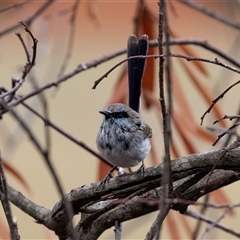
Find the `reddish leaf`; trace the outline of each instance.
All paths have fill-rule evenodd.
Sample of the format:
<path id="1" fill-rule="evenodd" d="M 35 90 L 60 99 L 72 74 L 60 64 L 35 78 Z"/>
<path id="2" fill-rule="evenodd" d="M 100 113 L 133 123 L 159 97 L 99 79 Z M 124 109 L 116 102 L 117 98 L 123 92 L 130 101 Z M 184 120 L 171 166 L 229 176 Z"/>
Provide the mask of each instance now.
<path id="1" fill-rule="evenodd" d="M 14 176 L 25 188 L 28 192 L 29 193 L 33 192 L 32 191 L 30 187 L 24 178 L 17 169 L 16 169 L 12 166 L 11 165 L 7 160 L 6 162 L 3 158 L 3 165 L 6 170 L 6 172 Z"/>
<path id="2" fill-rule="evenodd" d="M 10 239 L 10 235 L 9 230 L 6 226 L 7 226 L 0 218 L 0 235 L 1 239 L 7 239 L 5 240 Z"/>
<path id="3" fill-rule="evenodd" d="M 183 63 L 183 61 L 180 61 L 182 64 L 184 68 L 184 69 L 189 76 L 192 82 L 196 87 L 199 91 L 199 92 L 202 96 L 205 101 L 206 101 L 209 106 L 214 98 L 210 92 L 208 87 L 205 86 L 198 77 L 195 73 L 194 71 L 194 74 L 192 68 L 189 67 L 189 65 Z M 212 110 L 212 111 L 217 119 L 221 118 L 223 115 L 223 114 L 220 108 L 219 108 L 216 104 Z M 221 121 L 220 124 L 225 128 L 227 127 L 226 123 L 223 121 Z"/>
<path id="4" fill-rule="evenodd" d="M 214 202 L 216 202 L 218 204 L 231 204 L 231 202 L 227 195 L 224 191 L 223 189 L 219 189 L 211 193 L 211 197 L 214 198 Z M 233 214 L 233 211 L 230 212 Z"/>
<path id="5" fill-rule="evenodd" d="M 181 110 L 181 112 L 184 112 L 184 116 L 192 122 L 194 121 L 194 119 L 192 115 L 192 111 L 190 109 L 188 102 L 188 100 L 186 99 L 184 91 L 182 90 L 182 86 L 183 85 L 179 84 L 179 80 L 177 76 L 173 73 L 172 75 L 173 79 L 172 83 L 173 89 L 173 96 L 174 100 Z"/>
<path id="6" fill-rule="evenodd" d="M 99 161 L 98 174 L 98 181 L 102 181 L 106 176 L 106 174 L 110 171 L 111 167 L 108 167 L 110 166 L 105 163 L 106 162 Z"/>
<path id="7" fill-rule="evenodd" d="M 201 140 L 200 139 L 207 141 L 211 143 L 215 141 L 215 136 L 209 131 L 208 131 L 194 122 L 194 120 L 191 121 L 191 120 L 185 117 L 185 112 L 181 113 L 180 113 L 176 111 L 174 113 L 176 120 L 177 121 L 181 122 L 182 125 L 185 130 L 184 130 L 186 135 L 189 134 L 193 135 L 194 137 L 197 136 L 197 140 Z"/>
<path id="8" fill-rule="evenodd" d="M 97 14 L 96 2 L 91 0 L 90 0 L 87 5 L 87 13 L 91 20 L 95 22 L 96 26 L 99 27 L 100 25 L 100 24 Z"/>
<path id="9" fill-rule="evenodd" d="M 174 114 L 173 116 L 173 121 L 177 131 L 178 131 L 179 135 L 182 140 L 183 145 L 185 146 L 186 150 L 189 154 L 195 153 L 196 151 L 196 150 L 193 144 L 192 143 L 191 139 L 187 137 L 183 123 L 176 118 Z M 174 145 L 174 142 L 173 143 Z"/>
<path id="10" fill-rule="evenodd" d="M 181 237 L 179 223 L 176 218 L 177 217 L 173 215 L 177 214 L 172 211 L 170 211 L 166 218 L 167 224 L 170 231 L 169 232 L 171 236 L 171 239 L 178 240 L 176 239 L 181 239 Z"/>
<path id="11" fill-rule="evenodd" d="M 193 232 L 193 231 L 190 225 L 189 224 L 188 219 L 183 215 L 179 215 L 179 216 L 181 219 L 181 223 L 182 223 L 184 228 L 186 231 L 185 232 L 189 235 L 187 236 L 192 236 Z"/>
<path id="12" fill-rule="evenodd" d="M 148 90 L 149 91 L 153 93 L 154 87 L 154 83 L 155 63 L 155 59 L 153 58 L 148 58 L 146 61 L 145 73 L 144 73 L 142 85 L 142 91 Z M 155 39 L 156 37 L 155 31 L 155 26 L 153 18 L 153 14 L 151 13 L 149 9 L 147 9 L 146 4 L 143 5 L 146 7 L 144 7 L 141 20 L 142 30 L 143 28 L 143 34 L 147 34 L 149 37 L 149 39 Z M 149 48 L 148 53 L 148 55 L 151 55 L 155 54 L 155 48 Z M 147 99 L 143 99 L 145 100 L 145 107 L 149 108 L 150 106 L 150 102 L 147 101 Z"/>
<path id="13" fill-rule="evenodd" d="M 213 192 L 209 193 L 211 198 L 213 198 L 215 203 L 220 204 L 226 204 L 231 205 L 231 202 L 227 195 L 224 191 L 223 189 L 219 189 Z M 232 210 L 228 213 L 232 216 L 236 215 L 235 214 L 233 210 Z M 223 211 L 226 209 L 222 208 Z"/>
<path id="14" fill-rule="evenodd" d="M 176 144 L 174 144 L 172 138 L 171 140 L 171 147 L 170 145 L 171 148 L 172 158 L 176 158 L 180 157 L 180 153 L 178 148 Z"/>
<path id="15" fill-rule="evenodd" d="M 178 45 L 178 49 L 179 47 L 185 55 L 192 56 L 198 56 L 198 55 L 190 46 L 186 45 Z M 204 66 L 203 62 L 199 61 L 194 61 L 193 63 L 198 70 L 206 77 L 208 76 L 208 73 L 205 67 Z M 171 35 L 175 38 L 179 38 L 179 37 L 176 33 L 175 34 L 171 28 Z"/>

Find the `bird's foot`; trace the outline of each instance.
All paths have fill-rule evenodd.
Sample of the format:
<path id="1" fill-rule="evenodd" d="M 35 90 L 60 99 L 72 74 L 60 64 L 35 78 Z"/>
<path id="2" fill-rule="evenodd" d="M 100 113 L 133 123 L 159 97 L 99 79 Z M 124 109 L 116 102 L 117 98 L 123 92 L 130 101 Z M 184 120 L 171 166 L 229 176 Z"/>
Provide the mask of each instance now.
<path id="1" fill-rule="evenodd" d="M 99 190 L 101 191 L 104 187 L 107 181 L 108 182 L 113 176 L 112 175 L 113 171 L 117 169 L 119 167 L 115 166 L 107 173 L 107 174 L 104 178 L 100 183 L 96 190 L 96 191 Z"/>
<path id="2" fill-rule="evenodd" d="M 137 173 L 140 173 L 142 177 L 144 175 L 145 171 L 145 166 L 143 161 L 141 166 L 137 171 Z"/>

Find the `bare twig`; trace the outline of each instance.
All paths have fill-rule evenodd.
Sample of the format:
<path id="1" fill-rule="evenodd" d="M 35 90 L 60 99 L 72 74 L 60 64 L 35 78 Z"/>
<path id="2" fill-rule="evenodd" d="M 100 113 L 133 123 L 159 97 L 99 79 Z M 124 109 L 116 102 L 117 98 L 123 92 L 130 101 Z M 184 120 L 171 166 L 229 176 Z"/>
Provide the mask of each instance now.
<path id="1" fill-rule="evenodd" d="M 211 145 L 215 146 L 220 139 L 227 134 L 230 134 L 234 132 L 232 130 L 240 125 L 240 122 L 237 122 L 234 124 L 226 130 L 224 131 L 220 134 L 218 136 L 214 143 Z M 227 146 L 224 147 L 223 150 L 225 149 L 225 150 L 237 148 L 238 147 L 240 143 L 238 134 L 237 136 L 238 136 L 236 141 L 235 141 L 231 143 Z M 215 121 L 214 121 L 213 125 L 214 124 L 221 121 L 221 120 L 229 118 L 229 119 L 233 119 L 234 117 L 234 116 L 229 116 L 225 115 L 224 117 Z M 240 117 L 237 114 L 235 117 L 238 118 Z"/>
<path id="2" fill-rule="evenodd" d="M 168 171 L 171 170 L 170 163 L 171 159 L 170 158 L 170 135 L 171 137 L 170 128 L 170 119 L 169 113 L 167 109 L 164 91 L 164 58 L 160 56 L 159 63 L 159 98 L 163 120 L 163 136 L 165 153 L 164 158 L 164 175 L 162 179 L 161 178 L 162 189 L 163 187 L 161 199 L 159 201 L 159 211 L 158 215 L 153 224 L 150 230 L 151 235 L 155 232 L 155 239 L 158 240 L 160 239 L 160 235 L 162 224 L 165 218 L 168 214 L 170 210 L 170 204 L 165 204 L 165 200 L 168 198 L 168 194 L 172 191 L 171 173 Z M 166 19 L 165 15 L 167 10 L 166 9 L 165 0 L 159 0 L 159 19 L 158 28 L 159 36 L 158 34 L 159 45 L 158 47 L 159 51 L 159 55 L 162 56 L 163 54 L 163 42 L 164 28 L 165 30 L 165 34 L 168 29 L 165 29 Z M 169 39 L 166 43 L 168 46 L 168 50 L 169 52 L 169 47 L 168 43 Z M 170 74 L 167 80 L 171 81 L 170 80 Z M 169 59 L 167 64 L 170 64 Z M 168 87 L 170 87 L 170 81 L 169 83 Z M 171 99 L 171 93 L 169 97 Z"/>
<path id="3" fill-rule="evenodd" d="M 227 215 L 231 210 L 232 209 L 230 205 L 229 206 L 219 218 L 213 222 L 212 222 L 210 226 L 206 227 L 206 229 L 201 236 L 198 236 L 200 237 L 196 239 L 202 240 L 206 238 L 205 237 L 207 234 L 208 233 L 214 228 L 215 228 L 218 223 L 226 216 L 224 215 Z"/>
<path id="4" fill-rule="evenodd" d="M 29 17 L 22 22 L 25 22 L 27 26 L 28 25 L 29 25 L 39 16 L 55 1 L 57 0 L 49 0 L 47 1 L 35 12 Z M 19 26 L 19 24 L 15 24 L 17 25 L 14 25 L 6 29 L 1 32 L 0 33 L 0 37 L 7 34 L 12 31 L 16 30 Z"/>
<path id="5" fill-rule="evenodd" d="M 70 18 L 70 30 L 68 42 L 66 54 L 63 60 L 63 62 L 60 68 L 60 70 L 58 76 L 58 77 L 62 76 L 62 75 L 65 71 L 70 59 L 71 58 L 74 41 L 75 32 L 76 26 L 76 20 L 78 9 L 78 5 L 79 7 L 80 0 L 76 0 L 71 9 L 72 13 L 72 14 Z"/>
<path id="6" fill-rule="evenodd" d="M 24 79 L 20 78 L 21 79 L 14 78 L 13 77 L 12 82 L 15 82 L 15 86 L 11 89 L 7 91 L 0 95 L 0 99 L 2 99 L 10 95 L 14 95 L 15 93 L 21 86 L 24 82 Z"/>
<path id="7" fill-rule="evenodd" d="M 42 206 L 38 205 L 30 200 L 18 191 L 9 185 L 6 187 L 8 188 L 8 192 L 9 200 L 16 206 L 28 215 L 32 217 L 39 223 L 43 222 L 43 218 L 44 220 L 49 213 L 50 215 L 50 210 L 45 208 Z"/>
<path id="8" fill-rule="evenodd" d="M 164 204 L 163 207 L 162 211 L 160 208 L 161 213 L 161 215 L 159 211 L 159 213 L 154 221 L 151 226 L 151 227 L 148 232 L 144 239 L 146 240 L 150 240 L 154 239 L 154 237 L 155 235 L 157 240 L 157 236 L 159 240 L 160 234 L 158 235 L 160 229 L 159 228 L 159 224 L 163 225 L 162 224 L 165 218 L 168 214 L 170 210 L 170 208 L 165 206 Z"/>
<path id="9" fill-rule="evenodd" d="M 192 235 L 192 240 L 195 240 L 196 239 L 200 229 L 202 225 L 202 222 L 199 218 L 197 222 L 197 223 L 194 229 L 194 231 Z M 200 214 L 204 215 L 204 214 L 208 208 L 209 196 L 209 195 L 208 193 L 205 197 L 204 195 L 204 203 L 201 207 L 200 212 Z"/>
<path id="10" fill-rule="evenodd" d="M 56 87 L 56 86 L 72 77 L 81 72 L 92 68 L 98 66 L 98 65 L 118 56 L 123 54 L 126 53 L 126 49 L 123 49 L 108 55 L 102 57 L 96 60 L 91 61 L 87 63 L 83 63 L 81 64 L 75 69 L 61 77 L 53 81 L 48 83 L 32 92 L 27 94 L 20 99 L 20 98 L 15 102 L 11 105 L 11 107 L 16 106 L 20 103 L 31 97 L 32 97 L 45 90 L 52 87 Z M 176 39 L 170 41 L 169 44 L 193 44 L 198 45 L 204 47 L 211 48 L 208 50 L 210 50 L 220 55 L 230 61 L 235 65 L 240 67 L 240 63 L 236 60 L 231 58 L 226 54 L 222 56 L 222 52 L 220 51 L 216 51 L 216 49 L 213 49 L 207 45 L 206 41 L 196 40 Z M 189 61 L 202 61 L 207 62 L 221 66 L 235 72 L 240 73 L 240 71 L 235 68 L 225 64 L 221 63 L 218 59 L 212 60 L 206 59 L 187 56 L 176 54 L 177 55 L 172 54 L 172 56 L 184 58 Z M 144 56 L 147 57 L 152 57 L 156 58 L 162 56 L 156 55 L 152 55 L 150 56 Z M 121 64 L 126 61 L 128 60 L 126 59 L 119 63 L 118 63 L 114 69 Z M 157 41 L 155 41 L 150 45 L 155 46 L 156 46 Z M 135 56 L 138 57 L 144 57 L 142 56 Z M 104 76 L 106 75 L 105 73 Z"/>
<path id="11" fill-rule="evenodd" d="M 34 109 L 27 104 L 23 102 L 22 105 L 24 106 L 33 113 L 41 119 L 44 123 L 46 125 L 50 126 L 55 130 L 67 138 L 81 147 L 99 159 L 103 161 L 107 164 L 112 167 L 113 165 L 112 166 L 109 162 L 96 152 L 85 144 L 84 142 L 80 141 L 66 131 L 61 128 L 52 122 L 48 119 L 45 118 L 39 113 Z"/>
<path id="12" fill-rule="evenodd" d="M 208 59 L 197 57 L 189 56 L 178 54 L 171 54 L 172 57 L 183 58 L 187 60 L 188 61 L 200 61 L 209 63 L 214 64 L 220 66 L 237 73 L 240 74 L 240 70 L 238 69 L 223 63 L 217 58 L 212 59 Z"/>
<path id="13" fill-rule="evenodd" d="M 115 234 L 115 240 L 121 240 L 122 230 L 122 223 L 120 223 L 117 221 L 115 221 L 115 230 L 114 228 Z"/>
<path id="14" fill-rule="evenodd" d="M 232 88 L 236 85 L 240 83 L 240 80 L 238 80 L 238 81 L 231 85 L 225 90 L 216 98 L 212 101 L 211 105 L 205 112 L 200 119 L 201 119 L 201 126 L 202 124 L 204 119 L 207 113 L 210 113 L 211 110 L 218 101 L 222 98 L 223 98 L 226 93 Z M 215 120 L 214 125 L 216 122 Z"/>
<path id="15" fill-rule="evenodd" d="M 63 129 L 52 122 L 48 119 L 44 117 L 33 108 L 27 104 L 23 102 L 21 104 L 34 114 L 40 118 L 44 123 L 45 125 L 50 126 L 58 132 L 67 138 L 81 147 L 99 159 L 103 161 L 108 165 L 111 167 L 113 167 L 113 165 L 109 163 L 109 162 L 96 152 L 85 144 L 84 142 L 80 141 Z M 10 110 L 11 109 L 10 106 L 8 106 L 6 112 Z M 15 95 L 15 99 L 19 99 L 16 97 Z M 5 91 L 7 90 L 3 89 L 1 89 Z"/>
<path id="16" fill-rule="evenodd" d="M 200 61 L 218 65 L 240 74 L 240 70 L 225 64 L 221 62 L 216 58 L 214 60 L 197 57 L 189 56 L 178 54 L 170 53 L 169 56 L 171 57 L 182 58 L 187 60 L 188 61 Z M 135 58 L 165 58 L 169 55 L 161 54 L 163 55 L 146 55 L 148 56 L 140 55 L 136 56 L 127 58 L 121 61 L 115 65 L 103 75 L 98 79 L 94 82 L 94 87 L 93 85 L 92 89 L 95 89 L 100 82 L 105 78 L 116 68 L 122 64 L 130 59 Z"/>
<path id="17" fill-rule="evenodd" d="M 41 147 L 40 143 L 36 137 L 34 135 L 30 129 L 27 124 L 13 109 L 9 108 L 9 107 L 4 101 L 0 101 L 0 103 L 1 107 L 7 110 L 17 121 L 25 131 L 38 151 L 42 156 L 47 166 L 50 171 L 60 195 L 63 199 L 64 195 L 64 192 L 58 176 L 51 161 L 47 152 Z M 64 201 L 65 209 L 66 209 L 67 223 L 69 223 L 70 229 L 70 234 L 71 232 L 73 238 L 75 239 L 74 237 L 72 224 L 71 221 L 73 215 L 71 207 L 66 201 Z M 68 233 L 64 233 L 62 234 L 66 234 Z"/>
<path id="18" fill-rule="evenodd" d="M 0 12 L 1 13 L 11 10 L 15 8 L 19 8 L 25 5 L 26 4 L 31 2 L 32 1 L 34 0 L 27 0 L 19 3 L 16 3 L 8 7 L 1 9 Z"/>
<path id="19" fill-rule="evenodd" d="M 221 22 L 231 27 L 235 28 L 239 30 L 240 28 L 240 23 L 238 23 L 229 18 L 228 18 L 225 16 L 204 6 L 199 4 L 192 1 L 186 0 L 179 0 L 179 2 L 180 2 L 198 11 L 199 11 L 204 14 L 211 17 L 219 22 Z"/>
<path id="20" fill-rule="evenodd" d="M 172 115 L 172 103 L 173 99 L 172 98 L 173 93 L 172 84 L 172 73 L 171 75 L 172 70 L 171 61 L 170 46 L 169 41 L 170 43 L 170 31 L 168 21 L 168 14 L 165 0 L 163 0 L 164 3 L 162 7 L 164 22 L 163 28 L 166 40 L 166 65 L 165 63 L 167 90 L 168 108 L 166 112 L 165 113 L 166 120 L 165 124 L 166 128 L 164 130 L 164 134 L 165 142 L 164 140 L 165 151 L 165 155 L 166 155 L 164 159 L 165 161 L 165 171 L 164 169 L 166 179 L 164 181 L 166 182 L 162 185 L 164 185 L 168 186 L 168 196 L 169 198 L 173 197 L 173 188 L 171 172 L 171 164 L 170 147 L 172 131 L 171 127 Z M 164 123 L 164 118 L 163 121 Z"/>
<path id="21" fill-rule="evenodd" d="M 37 45 L 38 41 L 33 35 L 28 27 L 22 22 L 20 22 L 25 28 L 25 30 L 30 36 L 32 40 L 33 44 L 32 49 L 33 49 L 32 58 L 31 60 L 30 55 L 24 42 L 20 34 L 17 34 L 17 35 L 21 41 L 24 48 L 27 60 L 27 64 L 26 64 L 24 69 L 22 78 L 25 78 L 31 70 L 35 64 L 36 57 L 37 51 Z M 50 131 L 47 125 L 45 128 L 46 151 L 45 149 L 45 151 L 47 158 L 48 158 L 50 154 L 51 144 L 51 140 Z M 45 118 L 49 119 L 49 114 L 47 101 L 44 95 L 45 94 L 41 92 L 41 93 L 37 95 L 39 98 L 42 104 Z M 32 75 L 30 79 L 31 80 L 30 82 L 33 86 L 34 89 L 39 88 L 38 83 L 36 80 Z"/>
<path id="22" fill-rule="evenodd" d="M 2 158 L 0 152 L 0 187 L 1 197 L 0 197 L 3 207 L 4 211 L 9 227 L 11 236 L 11 240 L 16 240 L 20 239 L 20 236 L 18 234 L 18 230 L 16 222 L 13 221 L 13 218 L 9 202 L 8 196 L 8 192 L 7 183 L 3 167 Z"/>
<path id="23" fill-rule="evenodd" d="M 168 203 L 172 205 L 179 204 L 190 205 L 199 206 L 207 208 L 215 209 L 219 210 L 217 209 L 229 208 L 229 203 L 225 203 L 221 204 L 210 203 L 205 200 L 203 201 L 205 202 L 198 202 L 185 199 L 174 198 L 172 199 L 166 199 L 166 203 Z M 238 208 L 240 207 L 240 203 L 235 203 L 237 204 L 231 204 L 232 209 L 234 208 Z M 153 201 L 150 203 L 152 204 L 155 202 Z M 206 196 L 208 196 L 207 194 Z"/>
<path id="24" fill-rule="evenodd" d="M 25 64 L 24 69 L 22 75 L 23 76 L 19 79 L 15 78 L 12 79 L 13 88 L 11 90 L 7 91 L 3 94 L 0 95 L 0 99 L 5 97 L 11 95 L 7 102 L 10 102 L 13 98 L 17 90 L 21 87 L 24 82 L 26 77 L 31 70 L 35 63 L 36 56 L 37 50 L 37 44 L 38 40 L 35 38 L 31 32 L 23 22 L 19 22 L 25 27 L 25 31 L 31 36 L 33 43 L 33 50 L 32 59 L 30 59 L 30 55 L 27 50 L 26 46 L 20 34 L 18 33 L 16 33 L 22 44 L 25 52 L 26 53 L 27 61 L 26 66 Z"/>
<path id="25" fill-rule="evenodd" d="M 95 81 L 93 86 L 92 89 L 96 89 L 96 88 L 98 85 L 103 79 L 108 77 L 108 76 L 111 72 L 122 64 L 131 59 L 140 58 L 153 58 L 151 57 L 155 58 L 162 57 L 159 55 L 135 55 L 137 56 L 132 56 L 125 59 L 119 62 L 110 69 L 103 75 Z"/>
<path id="26" fill-rule="evenodd" d="M 22 44 L 26 55 L 27 61 L 27 63 L 30 63 L 31 62 L 30 57 L 30 55 L 28 51 L 25 43 L 20 33 L 17 32 L 15 33 L 17 37 L 18 37 Z"/>
<path id="27" fill-rule="evenodd" d="M 37 51 L 37 46 L 38 40 L 34 37 L 32 33 L 25 23 L 21 21 L 20 23 L 25 27 L 25 31 L 29 34 L 33 42 L 33 47 L 32 45 L 33 51 L 32 58 L 30 61 L 29 54 L 25 45 L 23 41 L 20 41 L 23 43 L 24 47 L 27 57 L 28 62 L 27 63 L 25 66 L 25 68 L 23 72 L 22 78 L 24 79 L 31 70 L 32 68 L 35 64 L 36 57 Z M 19 34 L 16 36 L 20 36 Z"/>
<path id="28" fill-rule="evenodd" d="M 38 41 L 31 32 L 29 28 L 23 22 L 19 22 L 25 27 L 25 30 L 30 36 L 32 40 L 33 44 L 32 49 L 33 49 L 32 58 L 30 58 L 30 55 L 24 42 L 20 34 L 17 34 L 17 35 L 21 41 L 24 48 L 27 60 L 27 64 L 26 64 L 24 69 L 22 78 L 25 78 L 31 70 L 35 64 L 37 51 L 37 45 Z M 50 132 L 49 128 L 46 125 L 45 130 L 46 150 L 45 149 L 46 158 L 49 158 L 51 146 L 50 143 L 51 143 Z M 49 119 L 49 114 L 47 101 L 44 95 L 44 93 L 41 93 L 37 95 L 39 98 L 42 104 L 45 118 Z M 37 82 L 33 75 L 32 75 L 30 79 L 31 80 L 30 82 L 33 86 L 34 90 L 35 89 L 39 87 Z"/>
<path id="29" fill-rule="evenodd" d="M 216 54 L 234 65 L 239 68 L 240 68 L 240 64 L 239 60 L 230 55 L 226 53 L 214 46 L 210 44 L 205 40 L 199 39 L 189 39 L 177 38 L 173 38 L 175 39 L 171 39 L 169 42 L 170 45 L 192 45 L 199 46 Z M 149 46 L 151 47 L 155 47 L 158 46 L 158 41 L 156 40 L 150 40 L 149 42 Z M 166 43 L 167 42 L 163 42 L 164 47 Z"/>
<path id="30" fill-rule="evenodd" d="M 213 227 L 215 227 L 231 234 L 234 236 L 238 237 L 239 239 L 240 235 L 240 232 L 238 232 L 234 229 L 228 227 L 217 222 L 216 221 L 216 220 L 209 218 L 204 215 L 201 214 L 188 209 L 186 213 L 184 214 L 187 216 L 189 216 L 193 218 L 198 219 L 207 223 L 211 224 L 215 224 L 215 226 Z"/>

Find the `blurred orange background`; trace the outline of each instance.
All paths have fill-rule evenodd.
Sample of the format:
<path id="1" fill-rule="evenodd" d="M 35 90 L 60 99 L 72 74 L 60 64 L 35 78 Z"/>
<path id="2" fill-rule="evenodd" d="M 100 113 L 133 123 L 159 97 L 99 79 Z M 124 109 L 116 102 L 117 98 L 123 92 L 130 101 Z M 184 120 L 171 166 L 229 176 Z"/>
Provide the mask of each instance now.
<path id="1" fill-rule="evenodd" d="M 117 63 L 127 56 L 123 55 L 87 71 L 82 72 L 55 88 L 44 91 L 49 101 L 50 119 L 56 124 L 97 151 L 95 140 L 102 118 L 98 111 L 104 108 L 110 96 L 116 80 L 122 69 L 123 65 L 112 72 L 95 90 L 91 89 L 95 81 Z M 136 7 L 138 1 L 81 1 L 78 9 L 74 41 L 71 59 L 65 72 L 73 71 L 80 63 L 85 63 L 125 48 L 128 36 L 133 33 Z M 3 158 L 7 160 L 25 177 L 34 193 L 30 194 L 11 175 L 7 175 L 9 184 L 40 205 L 50 209 L 60 198 L 50 175 L 42 159 L 38 154 L 25 134 L 10 116 L 6 114 L 0 124 L 0 147 Z M 33 69 L 33 73 L 41 86 L 56 79 L 64 57 L 66 53 L 70 27 L 69 20 L 71 14 L 58 15 L 59 12 L 72 6 L 75 1 L 56 1 L 41 15 L 34 21 L 30 28 L 34 35 L 38 40 L 38 47 L 36 65 Z M 206 40 L 213 45 L 239 59 L 239 51 L 236 51 L 239 32 L 216 21 L 176 1 L 168 1 L 169 26 L 180 38 L 197 38 Z M 79 186 L 97 181 L 98 162 L 96 158 L 52 129 L 52 149 L 51 156 L 66 193 Z M 9 89 L 12 77 L 21 76 L 21 72 L 26 61 L 26 57 L 19 39 L 15 36 L 14 31 L 0 37 L 0 63 L 1 85 Z M 196 89 L 187 78 L 186 73 L 182 72 L 177 59 L 173 59 L 174 73 L 179 77 L 195 118 L 200 124 L 200 117 L 209 106 L 202 101 Z M 201 79 L 212 92 L 214 98 L 234 81 L 239 80 L 238 76 L 227 70 L 210 64 L 204 64 L 209 74 L 208 79 Z M 13 214 L 18 220 L 18 228 L 22 239 L 45 239 L 56 238 L 53 233 L 48 233 L 31 218 L 13 206 Z M 0 14 L 1 31 L 26 19 L 42 5 L 44 1 L 33 1 L 21 8 Z M 138 219 L 123 223 L 123 239 L 143 239 L 157 213 L 153 213 Z M 208 7 L 220 12 L 239 22 L 239 1 L 210 1 L 201 3 Z M 142 110 L 142 114 L 153 130 L 153 140 L 157 148 L 157 152 L 162 158 L 162 131 L 158 119 L 153 111 Z M 41 120 L 37 119 L 22 107 L 18 105 L 17 109 L 28 122 L 33 130 L 44 144 L 44 126 Z M 233 101 L 233 96 L 238 97 L 238 86 L 221 101 L 222 111 L 227 114 L 235 114 L 238 107 L 238 101 Z M 147 6 L 156 20 L 156 37 L 157 35 L 158 1 L 146 1 Z M 217 55 L 197 47 L 192 47 L 197 55 L 204 58 L 214 59 Z M 240 201 L 235 190 L 237 183 L 228 186 L 227 193 L 232 202 Z M 208 236 L 218 239 L 227 239 L 230 235 L 220 231 L 214 231 Z M 227 224 L 238 229 L 238 220 L 236 215 L 223 220 Z M 23 95 L 32 91 L 28 79 L 17 93 Z M 196 135 L 196 144 L 199 151 L 205 151 L 212 148 L 211 144 L 202 142 L 198 144 Z M 37 96 L 25 101 L 41 111 Z M 23 28 L 20 26 L 16 31 L 20 32 L 30 47 L 31 42 Z M 104 233 L 101 239 L 113 239 L 113 228 Z M 162 236 L 166 239 L 170 238 L 168 225 L 164 224 Z M 210 114 L 206 118 L 204 126 L 211 125 L 213 119 Z M 14 2 L 0 2 L 0 10 L 10 5 Z M 211 210 L 210 216 L 215 217 L 219 212 Z M 196 220 L 188 219 L 189 225 L 194 226 Z M 156 97 L 158 96 L 157 69 L 156 74 Z M 1 208 L 0 213 L 1 221 L 6 222 Z M 148 158 L 145 162 L 147 166 L 152 166 L 151 162 Z M 182 239 L 187 238 L 186 232 L 181 232 Z M 177 54 L 177 48 L 173 48 L 172 52 Z M 190 61 L 189 66 L 194 66 Z"/>

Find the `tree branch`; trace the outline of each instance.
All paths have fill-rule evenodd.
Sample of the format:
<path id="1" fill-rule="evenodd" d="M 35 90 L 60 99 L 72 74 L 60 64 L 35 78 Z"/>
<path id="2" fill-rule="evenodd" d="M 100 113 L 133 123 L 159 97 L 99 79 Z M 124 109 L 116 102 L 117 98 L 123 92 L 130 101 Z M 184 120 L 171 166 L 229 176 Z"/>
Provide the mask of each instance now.
<path id="1" fill-rule="evenodd" d="M 157 210 L 159 201 L 161 197 L 162 188 L 159 184 L 163 175 L 163 164 L 146 169 L 143 176 L 135 172 L 119 176 L 111 179 L 99 190 L 99 182 L 87 185 L 74 189 L 69 193 L 53 207 L 52 212 L 34 204 L 34 208 L 40 209 L 31 214 L 38 222 L 57 232 L 66 229 L 66 219 L 64 204 L 65 201 L 72 206 L 74 214 L 75 215 L 82 211 L 89 211 L 94 204 L 97 210 L 91 210 L 88 214 L 95 214 L 98 210 L 103 212 L 93 219 L 90 225 L 91 231 L 87 230 L 80 224 L 79 229 L 74 229 L 81 234 L 82 239 L 91 239 L 92 235 L 96 236 L 106 229 L 114 226 L 116 219 L 120 222 L 129 220 Z M 210 192 L 232 183 L 240 179 L 240 148 L 226 153 L 223 158 L 219 160 L 222 153 L 220 150 L 194 154 L 171 161 L 174 191 L 182 201 L 171 204 L 173 210 L 176 210 L 184 213 L 188 205 Z M 30 215 L 25 203 L 21 197 L 11 198 L 9 200 Z M 208 174 L 218 161 L 218 164 L 206 185 Z M 117 199 L 120 201 L 108 209 L 109 204 Z M 11 188 L 9 188 L 9 196 L 13 195 Z M 133 194 L 141 190 L 139 195 Z M 37 211 L 41 211 L 42 215 L 38 214 Z M 101 204 L 106 201 L 107 205 Z M 201 191 L 204 187 L 205 191 Z M 128 197 L 132 194 L 133 197 Z"/>

